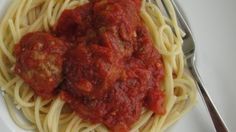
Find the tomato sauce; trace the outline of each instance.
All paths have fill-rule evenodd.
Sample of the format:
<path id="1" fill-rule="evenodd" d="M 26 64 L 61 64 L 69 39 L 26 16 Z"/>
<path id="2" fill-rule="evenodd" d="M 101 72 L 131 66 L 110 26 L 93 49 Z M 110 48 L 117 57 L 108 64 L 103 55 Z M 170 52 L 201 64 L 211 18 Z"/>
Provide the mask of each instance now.
<path id="1" fill-rule="evenodd" d="M 50 58 L 41 60 L 37 62 L 44 65 L 49 63 L 58 69 L 56 73 L 51 75 L 56 78 L 51 85 L 50 83 L 34 82 L 38 79 L 44 81 L 49 78 L 43 76 L 37 77 L 38 74 L 34 74 L 27 78 L 21 76 L 36 92 L 40 96 L 50 97 L 53 91 L 58 91 L 60 96 L 80 117 L 93 123 L 103 123 L 113 131 L 128 131 L 133 123 L 140 117 L 142 107 L 145 107 L 153 111 L 157 114 L 165 114 L 165 109 L 163 105 L 165 94 L 160 88 L 160 84 L 164 76 L 164 69 L 161 56 L 155 48 L 151 39 L 151 37 L 140 16 L 140 8 L 141 4 L 140 0 L 93 0 L 91 2 L 73 9 L 65 10 L 60 17 L 53 32 L 55 41 L 58 46 L 54 50 L 58 49 L 58 53 L 52 54 L 48 50 L 42 51 L 45 55 L 54 56 L 60 63 L 53 62 Z M 31 45 L 31 43 L 37 46 L 37 40 L 47 46 L 49 41 L 40 41 L 53 38 L 48 36 L 38 39 L 27 34 L 15 48 L 17 61 L 15 70 L 17 74 L 22 75 L 21 70 L 28 76 L 27 69 L 36 73 L 41 72 L 43 75 L 47 70 L 36 67 L 28 68 L 29 63 L 24 64 L 24 62 L 29 60 L 23 57 L 25 53 L 23 51 L 19 52 L 17 47 L 24 45 Z M 46 85 L 39 90 L 37 86 Z M 30 52 L 35 52 L 35 49 L 30 48 Z M 27 38 L 30 38 L 30 43 L 28 44 Z M 36 37 L 38 33 L 33 33 Z M 34 61 L 34 58 L 28 59 Z M 43 94 L 37 91 L 41 91 Z M 48 96 L 44 96 L 48 93 Z"/>

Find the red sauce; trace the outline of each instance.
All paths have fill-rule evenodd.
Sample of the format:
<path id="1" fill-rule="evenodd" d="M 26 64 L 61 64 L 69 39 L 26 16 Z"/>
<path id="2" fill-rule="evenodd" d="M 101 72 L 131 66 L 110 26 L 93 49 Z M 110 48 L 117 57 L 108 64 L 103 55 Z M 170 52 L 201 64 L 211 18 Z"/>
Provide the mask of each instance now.
<path id="1" fill-rule="evenodd" d="M 80 117 L 93 123 L 103 123 L 113 131 L 128 131 L 131 126 L 140 116 L 142 107 L 144 106 L 158 114 L 165 114 L 165 108 L 163 107 L 164 95 L 160 88 L 160 83 L 163 79 L 164 73 L 163 63 L 160 55 L 154 47 L 149 33 L 142 21 L 139 15 L 140 11 L 140 0 L 94 0 L 89 3 L 71 10 L 65 10 L 60 17 L 56 26 L 54 33 L 56 38 L 46 32 L 43 38 L 39 36 L 43 33 L 32 33 L 23 37 L 19 44 L 15 49 L 15 53 L 17 60 L 15 71 L 19 75 L 32 87 L 39 96 L 46 97 L 52 97 L 52 94 L 55 90 L 60 92 L 61 97 Z M 30 57 L 34 52 L 38 52 L 46 56 L 51 56 L 44 59 L 40 59 Z M 54 73 L 50 68 L 43 69 L 41 65 L 51 64 L 58 71 Z M 49 45 L 45 50 L 40 50 L 29 47 L 38 46 L 38 42 L 45 46 Z M 50 46 L 50 41 L 54 40 L 57 46 L 51 47 Z M 24 47 L 28 47 L 29 53 L 25 53 Z M 46 80 L 52 77 L 54 78 L 52 83 Z M 58 51 L 56 54 L 51 53 L 51 49 Z M 50 76 L 46 75 L 47 69 L 51 73 Z M 31 63 L 36 64 L 37 61 L 37 66 L 31 67 Z M 57 61 L 52 61 L 50 57 L 52 57 Z M 70 48 L 67 49 L 67 42 Z M 34 74 L 27 74 L 32 71 Z"/>

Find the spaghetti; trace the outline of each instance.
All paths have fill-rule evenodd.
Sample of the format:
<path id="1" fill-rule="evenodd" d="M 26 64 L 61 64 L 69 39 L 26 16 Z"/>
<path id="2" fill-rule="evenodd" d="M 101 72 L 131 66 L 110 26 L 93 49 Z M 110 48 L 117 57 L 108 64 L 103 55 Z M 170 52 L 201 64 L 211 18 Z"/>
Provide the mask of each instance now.
<path id="1" fill-rule="evenodd" d="M 102 124 L 92 124 L 83 120 L 71 110 L 69 110 L 65 102 L 58 97 L 50 99 L 43 99 L 35 94 L 21 78 L 14 74 L 13 70 L 16 60 L 13 54 L 14 45 L 26 34 L 30 32 L 41 31 L 49 32 L 60 17 L 61 13 L 66 9 L 71 9 L 89 2 L 86 0 L 14 0 L 8 10 L 0 26 L 0 83 L 1 89 L 5 92 L 3 96 L 6 102 L 10 114 L 15 123 L 23 129 L 32 130 L 37 130 L 41 132 L 54 132 L 63 131 L 67 132 L 84 131 L 110 131 Z M 163 131 L 175 122 L 191 109 L 195 102 L 196 94 L 194 81 L 189 76 L 184 69 L 185 62 L 182 50 L 182 38 L 184 34 L 178 26 L 174 10 L 169 0 L 164 0 L 171 15 L 170 18 L 165 17 L 157 6 L 149 2 L 143 1 L 141 9 L 141 17 L 148 29 L 154 42 L 154 45 L 162 56 L 165 70 L 164 73 L 164 80 L 161 86 L 165 93 L 165 101 L 164 105 L 166 109 L 166 113 L 163 115 L 158 115 L 147 109 L 143 108 L 142 113 L 138 121 L 133 124 L 130 130 L 131 132 L 142 131 L 154 132 L 159 131 Z M 23 122 L 14 111 L 15 107 L 21 111 L 27 121 Z"/>

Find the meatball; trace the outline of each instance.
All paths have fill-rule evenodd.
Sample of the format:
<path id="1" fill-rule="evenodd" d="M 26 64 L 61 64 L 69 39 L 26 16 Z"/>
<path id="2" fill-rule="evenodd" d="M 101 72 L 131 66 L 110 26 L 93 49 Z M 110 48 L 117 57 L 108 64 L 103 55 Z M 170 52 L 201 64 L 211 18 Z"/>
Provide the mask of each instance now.
<path id="1" fill-rule="evenodd" d="M 92 98 L 97 98 L 101 97 L 111 88 L 113 84 L 119 77 L 121 72 L 119 66 L 118 57 L 113 54 L 111 49 L 94 44 L 88 45 L 84 44 L 80 44 L 71 50 L 67 52 L 66 56 L 66 60 L 64 66 L 64 72 L 65 76 L 66 84 L 68 87 L 67 89 L 71 91 L 71 93 L 75 94 L 78 96 L 84 95 L 87 96 L 89 95 Z"/>
<path id="2" fill-rule="evenodd" d="M 68 47 L 66 43 L 59 39 L 47 33 L 39 32 L 30 33 L 26 34 L 14 48 L 14 54 L 16 58 L 15 73 L 19 75 L 35 92 L 38 95 L 44 98 L 48 98 L 52 97 L 54 93 L 56 88 L 62 80 L 62 68 L 64 59 L 64 55 Z"/>

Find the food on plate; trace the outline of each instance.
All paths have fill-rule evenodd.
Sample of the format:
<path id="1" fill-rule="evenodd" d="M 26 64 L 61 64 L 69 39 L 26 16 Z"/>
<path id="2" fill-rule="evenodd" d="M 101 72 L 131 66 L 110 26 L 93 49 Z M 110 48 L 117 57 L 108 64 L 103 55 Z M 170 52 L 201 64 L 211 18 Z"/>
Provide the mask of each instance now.
<path id="1" fill-rule="evenodd" d="M 173 8 L 169 0 L 166 2 L 172 15 L 170 19 L 162 14 L 157 6 L 149 2 L 138 0 L 62 0 L 58 1 L 42 0 L 29 1 L 25 0 L 21 2 L 13 1 L 0 25 L 1 38 L 0 49 L 0 85 L 4 93 L 3 97 L 6 101 L 9 112 L 16 124 L 25 129 L 54 132 L 61 131 L 113 131 L 117 132 L 134 131 L 163 131 L 177 120 L 194 105 L 196 92 L 194 82 L 184 69 L 184 58 L 182 47 L 184 32 L 178 27 Z M 29 122 L 21 122 L 14 111 L 14 104 Z"/>

